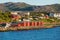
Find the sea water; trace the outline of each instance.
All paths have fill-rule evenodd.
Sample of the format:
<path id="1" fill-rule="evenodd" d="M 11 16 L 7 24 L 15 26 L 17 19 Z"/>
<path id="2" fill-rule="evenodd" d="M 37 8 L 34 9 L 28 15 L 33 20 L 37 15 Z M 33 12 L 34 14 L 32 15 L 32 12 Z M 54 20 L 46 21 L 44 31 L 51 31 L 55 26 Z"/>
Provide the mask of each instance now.
<path id="1" fill-rule="evenodd" d="M 14 31 L 4 32 L 0 32 L 0 40 L 60 40 L 60 27 L 56 27 L 56 28 L 45 29 L 33 30 L 29 30 L 25 31 L 27 30 L 23 31 Z"/>

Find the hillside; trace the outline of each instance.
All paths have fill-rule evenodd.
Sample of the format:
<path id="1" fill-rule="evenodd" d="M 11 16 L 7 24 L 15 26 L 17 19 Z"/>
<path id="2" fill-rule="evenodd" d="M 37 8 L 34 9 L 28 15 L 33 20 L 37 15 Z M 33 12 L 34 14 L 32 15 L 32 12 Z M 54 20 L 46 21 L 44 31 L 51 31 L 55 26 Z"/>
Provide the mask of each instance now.
<path id="1" fill-rule="evenodd" d="M 6 3 L 0 3 L 0 10 L 3 11 L 29 11 L 42 12 L 60 12 L 60 4 L 54 4 L 50 5 L 38 6 L 31 5 L 21 2 L 14 3 L 12 2 L 8 2 Z"/>

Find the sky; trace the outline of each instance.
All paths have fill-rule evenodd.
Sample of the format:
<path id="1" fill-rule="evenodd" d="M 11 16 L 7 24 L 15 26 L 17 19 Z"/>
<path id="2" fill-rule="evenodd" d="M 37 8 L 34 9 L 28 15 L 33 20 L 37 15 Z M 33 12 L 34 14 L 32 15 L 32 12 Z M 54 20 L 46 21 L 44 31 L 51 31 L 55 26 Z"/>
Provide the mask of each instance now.
<path id="1" fill-rule="evenodd" d="M 35 5 L 45 5 L 56 4 L 60 4 L 60 0 L 0 0 L 0 3 L 12 2 L 24 2 L 28 4 Z"/>

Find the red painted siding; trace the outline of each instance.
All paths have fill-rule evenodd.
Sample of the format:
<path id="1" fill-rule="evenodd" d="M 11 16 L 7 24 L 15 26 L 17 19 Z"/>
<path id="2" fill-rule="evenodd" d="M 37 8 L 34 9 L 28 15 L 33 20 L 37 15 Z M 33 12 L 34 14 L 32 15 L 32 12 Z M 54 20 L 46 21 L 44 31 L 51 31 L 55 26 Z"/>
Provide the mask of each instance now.
<path id="1" fill-rule="evenodd" d="M 20 27 L 21 26 L 26 27 L 29 26 L 27 27 L 34 26 L 32 27 L 37 26 L 43 26 L 44 23 L 42 22 L 22 22 L 24 23 L 19 23 L 18 26 Z"/>

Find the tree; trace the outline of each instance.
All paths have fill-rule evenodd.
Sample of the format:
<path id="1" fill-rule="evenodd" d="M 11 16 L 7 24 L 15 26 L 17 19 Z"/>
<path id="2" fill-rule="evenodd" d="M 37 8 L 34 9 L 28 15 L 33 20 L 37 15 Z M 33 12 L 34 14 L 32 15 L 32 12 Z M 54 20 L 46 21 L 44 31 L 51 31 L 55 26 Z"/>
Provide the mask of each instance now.
<path id="1" fill-rule="evenodd" d="M 0 12 L 0 22 L 11 22 L 12 21 L 10 15 L 11 15 L 10 12 L 4 12 L 6 13 Z"/>

